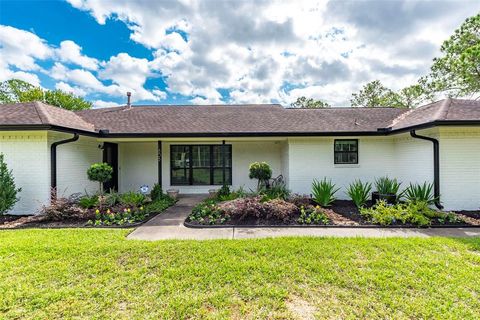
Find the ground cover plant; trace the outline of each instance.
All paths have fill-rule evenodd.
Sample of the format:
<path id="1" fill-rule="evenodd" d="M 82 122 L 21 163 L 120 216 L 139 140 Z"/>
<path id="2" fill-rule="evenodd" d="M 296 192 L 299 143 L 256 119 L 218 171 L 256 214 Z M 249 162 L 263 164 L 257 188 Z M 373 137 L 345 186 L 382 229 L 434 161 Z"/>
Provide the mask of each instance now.
<path id="1" fill-rule="evenodd" d="M 0 231 L 0 293 L 0 318 L 7 319 L 146 319 L 299 319 L 303 318 L 358 319 L 480 319 L 480 239 L 426 238 L 395 239 L 327 238 L 289 238 L 242 240 L 186 241 L 162 241 L 152 242 L 125 240 L 129 230 L 81 229 L 43 230 L 31 229 Z M 308 314 L 299 314 L 303 310 L 307 310 Z"/>

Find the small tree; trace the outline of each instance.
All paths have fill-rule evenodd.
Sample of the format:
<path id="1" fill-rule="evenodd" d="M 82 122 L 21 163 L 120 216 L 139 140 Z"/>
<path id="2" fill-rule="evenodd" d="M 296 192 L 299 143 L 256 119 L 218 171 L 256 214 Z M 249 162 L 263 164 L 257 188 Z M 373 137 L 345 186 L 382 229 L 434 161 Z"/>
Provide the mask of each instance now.
<path id="1" fill-rule="evenodd" d="M 103 194 L 103 183 L 107 182 L 108 181 L 112 178 L 113 170 L 113 169 L 109 164 L 105 163 L 95 163 L 91 165 L 91 166 L 87 171 L 87 175 L 89 180 L 99 182 L 99 185 L 100 193 Z"/>
<path id="2" fill-rule="evenodd" d="M 0 215 L 4 214 L 11 209 L 12 209 L 15 203 L 19 201 L 19 198 L 17 198 L 17 193 L 21 192 L 21 188 L 17 189 L 15 184 L 13 175 L 12 170 L 8 170 L 7 165 L 4 160 L 4 155 L 0 152 Z"/>
<path id="3" fill-rule="evenodd" d="M 260 190 L 262 186 L 263 187 L 268 187 L 269 183 L 268 182 L 272 175 L 272 170 L 267 162 L 255 162 L 250 165 L 249 170 L 249 178 L 252 179 L 258 179 L 257 189 Z"/>

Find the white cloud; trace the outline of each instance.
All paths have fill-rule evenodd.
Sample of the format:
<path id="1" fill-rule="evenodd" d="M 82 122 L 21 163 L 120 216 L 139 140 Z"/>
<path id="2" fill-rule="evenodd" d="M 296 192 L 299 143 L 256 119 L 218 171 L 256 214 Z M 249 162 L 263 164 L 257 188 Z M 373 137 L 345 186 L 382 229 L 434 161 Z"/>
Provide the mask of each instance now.
<path id="1" fill-rule="evenodd" d="M 91 103 L 93 103 L 93 108 L 104 108 L 115 107 L 119 106 L 119 104 L 115 102 L 109 101 L 97 100 L 95 100 Z"/>
<path id="2" fill-rule="evenodd" d="M 6 66 L 13 66 L 24 71 L 29 71 L 40 70 L 40 67 L 36 63 L 35 59 L 44 60 L 48 58 L 52 55 L 52 50 L 45 41 L 33 33 L 8 26 L 0 25 L 0 56 Z"/>
<path id="3" fill-rule="evenodd" d="M 69 84 L 62 81 L 59 82 L 55 84 L 55 89 L 62 90 L 62 91 L 72 93 L 79 96 L 84 96 L 87 94 L 86 91 L 79 87 L 73 87 L 69 85 Z"/>
<path id="4" fill-rule="evenodd" d="M 92 70 L 98 70 L 98 60 L 81 54 L 82 48 L 74 42 L 70 40 L 65 40 L 60 43 L 60 47 L 56 51 L 56 53 L 59 57 L 62 62 L 68 62 L 76 64 L 84 68 Z"/>

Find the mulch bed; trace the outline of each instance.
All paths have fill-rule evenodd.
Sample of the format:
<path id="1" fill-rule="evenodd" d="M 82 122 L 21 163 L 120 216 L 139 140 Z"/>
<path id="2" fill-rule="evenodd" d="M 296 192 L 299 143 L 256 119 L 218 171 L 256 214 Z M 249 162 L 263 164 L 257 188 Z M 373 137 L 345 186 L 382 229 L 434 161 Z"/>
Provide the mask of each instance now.
<path id="1" fill-rule="evenodd" d="M 129 228 L 138 226 L 149 220 L 154 217 L 158 213 L 154 213 L 148 216 L 147 216 L 145 220 L 138 222 L 130 224 L 118 225 L 114 225 L 106 226 L 108 225 L 97 226 L 87 225 L 88 219 L 72 219 L 60 221 L 56 221 L 46 220 L 44 216 L 39 215 L 25 216 L 0 216 L 0 229 L 15 229 L 38 228 L 52 229 L 59 228 Z"/>
<path id="2" fill-rule="evenodd" d="M 243 220 L 233 219 L 228 221 L 224 224 L 208 225 L 201 224 L 197 221 L 185 222 L 185 226 L 198 227 L 202 227 L 241 226 L 284 226 L 297 227 L 320 226 L 352 226 L 375 227 L 382 227 L 382 226 L 372 224 L 361 215 L 358 209 L 352 201 L 348 200 L 335 200 L 328 209 L 324 209 L 331 222 L 327 225 L 318 224 L 306 225 L 297 223 L 299 214 L 295 216 L 289 221 L 284 221 L 276 219 L 257 219 L 249 217 Z M 459 227 L 480 226 L 480 211 L 460 211 L 455 213 L 466 222 L 442 223 L 438 221 L 432 221 L 431 227 Z M 411 227 L 418 228 L 418 226 L 407 224 L 399 224 L 390 225 L 393 227 Z M 373 204 L 369 201 L 366 205 L 369 207 Z"/>

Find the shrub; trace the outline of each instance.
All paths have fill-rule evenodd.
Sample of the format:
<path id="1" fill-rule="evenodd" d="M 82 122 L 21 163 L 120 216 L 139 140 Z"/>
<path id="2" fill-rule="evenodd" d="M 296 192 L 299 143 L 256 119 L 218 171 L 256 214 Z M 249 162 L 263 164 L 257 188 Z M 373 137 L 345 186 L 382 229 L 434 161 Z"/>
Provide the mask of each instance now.
<path id="1" fill-rule="evenodd" d="M 78 202 L 79 206 L 85 209 L 89 209 L 94 207 L 98 205 L 99 203 L 99 197 L 96 195 L 94 195 L 90 196 L 86 195 L 82 197 L 81 197 Z"/>
<path id="2" fill-rule="evenodd" d="M 375 179 L 375 183 L 376 191 L 380 194 L 382 195 L 393 194 L 397 195 L 400 187 L 401 183 L 398 182 L 396 178 L 392 179 L 388 178 L 390 177 L 384 176 L 386 177 L 381 177 L 377 179 Z"/>
<path id="3" fill-rule="evenodd" d="M 433 185 L 426 182 L 422 184 L 410 184 L 408 188 L 403 191 L 403 196 L 407 201 L 416 202 L 424 202 L 428 204 L 433 204 L 439 198 L 434 197 L 433 192 Z"/>
<path id="4" fill-rule="evenodd" d="M 218 205 L 218 209 L 219 209 L 227 215 L 233 218 L 237 218 L 239 220 L 243 220 L 248 217 L 257 218 L 261 218 L 265 217 L 265 208 L 261 202 L 261 198 L 257 196 L 257 197 L 238 198 L 234 200 L 221 203 Z"/>
<path id="5" fill-rule="evenodd" d="M 211 199 L 200 203 L 194 207 L 191 213 L 188 218 L 189 221 L 196 221 L 201 224 L 214 224 L 218 223 L 222 224 L 229 219 L 228 215 L 224 215 L 224 213 L 218 208 L 216 202 Z"/>
<path id="6" fill-rule="evenodd" d="M 363 207 L 369 199 L 371 190 L 372 188 L 372 184 L 368 182 L 364 183 L 360 180 L 356 180 L 350 184 L 347 189 L 347 193 L 358 208 Z"/>
<path id="7" fill-rule="evenodd" d="M 162 212 L 166 209 L 171 206 L 175 203 L 175 200 L 169 196 L 165 196 L 164 198 L 153 201 L 145 206 L 145 210 L 147 214 L 158 213 Z"/>
<path id="8" fill-rule="evenodd" d="M 108 207 L 112 207 L 120 203 L 121 196 L 118 192 L 111 190 L 111 191 L 103 196 L 103 204 Z"/>
<path id="9" fill-rule="evenodd" d="M 333 196 L 340 188 L 335 188 L 335 184 L 325 178 L 323 180 L 319 181 L 315 179 L 312 184 L 312 192 L 314 201 L 321 206 L 328 206 L 337 199 Z"/>
<path id="10" fill-rule="evenodd" d="M 292 217 L 298 213 L 298 208 L 293 204 L 285 201 L 281 199 L 274 199 L 263 203 L 263 207 L 266 214 L 266 218 L 268 219 L 272 218 L 281 220 L 284 222 L 290 221 Z"/>
<path id="11" fill-rule="evenodd" d="M 120 225 L 130 224 L 143 221 L 147 216 L 147 215 L 143 207 L 137 208 L 122 208 L 124 209 L 117 208 L 117 210 L 113 209 L 100 210 L 100 209 L 95 210 L 95 218 L 87 221 L 87 225 L 101 226 Z"/>
<path id="12" fill-rule="evenodd" d="M 161 185 L 160 185 L 156 183 L 153 187 L 151 191 L 150 196 L 153 202 L 154 201 L 159 200 L 164 198 L 165 195 L 164 194 Z"/>
<path id="13" fill-rule="evenodd" d="M 327 215 L 325 213 L 319 206 L 315 207 L 310 205 L 311 206 L 303 207 L 305 206 L 300 207 L 300 215 L 297 221 L 300 224 L 327 224 L 329 223 L 329 219 Z"/>
<path id="14" fill-rule="evenodd" d="M 112 177 L 113 172 L 113 168 L 109 165 L 106 163 L 93 163 L 87 171 L 87 175 L 89 180 L 99 182 L 99 189 L 102 194 L 103 194 L 103 183 L 109 181 Z"/>
<path id="15" fill-rule="evenodd" d="M 285 182 L 282 180 L 275 180 L 269 188 L 262 188 L 259 193 L 263 196 L 262 201 L 266 201 L 274 199 L 281 199 L 285 200 L 289 197 L 290 193 L 290 192 L 286 186 Z"/>
<path id="16" fill-rule="evenodd" d="M 263 187 L 268 187 L 268 182 L 272 175 L 272 170 L 269 165 L 265 162 L 255 162 L 249 165 L 249 178 L 252 179 L 258 179 L 257 191 L 258 190 L 259 190 Z"/>
<path id="17" fill-rule="evenodd" d="M 136 206 L 138 207 L 142 205 L 146 202 L 146 196 L 140 193 L 135 193 L 137 192 L 129 191 L 131 192 L 127 192 L 120 195 L 120 203 L 127 206 Z"/>
<path id="18" fill-rule="evenodd" d="M 49 220 L 55 221 L 59 221 L 73 219 L 85 219 L 90 217 L 89 211 L 80 207 L 78 204 L 78 200 L 79 200 L 77 195 L 73 195 L 67 198 L 63 197 L 52 198 L 51 204 L 42 208 L 41 213 Z"/>
<path id="19" fill-rule="evenodd" d="M 13 208 L 13 206 L 20 200 L 17 196 L 18 193 L 21 192 L 21 188 L 16 188 L 13 175 L 12 170 L 8 170 L 7 164 L 4 160 L 4 155 L 0 152 L 0 215 L 2 215 Z"/>
<path id="20" fill-rule="evenodd" d="M 430 208 L 426 202 L 416 201 L 418 202 L 410 202 L 402 204 L 389 205 L 384 201 L 379 201 L 376 205 L 368 209 L 364 208 L 360 209 L 361 215 L 365 217 L 370 221 L 382 225 L 388 225 L 400 223 L 405 224 L 410 224 L 422 227 L 430 225 L 434 219 L 441 223 L 458 221 L 455 215 L 451 213 L 438 212 Z"/>

